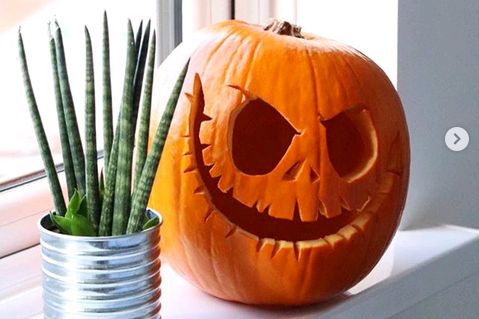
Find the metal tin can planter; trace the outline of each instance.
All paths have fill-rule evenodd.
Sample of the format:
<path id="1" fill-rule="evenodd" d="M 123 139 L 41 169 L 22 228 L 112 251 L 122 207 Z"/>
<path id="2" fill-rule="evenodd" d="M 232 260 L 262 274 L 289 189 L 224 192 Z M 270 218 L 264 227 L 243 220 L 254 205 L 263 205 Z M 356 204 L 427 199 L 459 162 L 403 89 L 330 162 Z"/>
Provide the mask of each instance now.
<path id="1" fill-rule="evenodd" d="M 48 215 L 44 216 L 39 223 L 41 237 L 43 282 L 44 318 L 113 318 L 117 319 L 126 318 L 160 318 L 160 294 L 160 247 L 159 249 L 161 216 L 149 210 L 149 214 L 155 214 L 159 216 L 160 224 L 141 232 L 129 235 L 102 237 L 88 237 L 65 235 L 57 232 Z"/>

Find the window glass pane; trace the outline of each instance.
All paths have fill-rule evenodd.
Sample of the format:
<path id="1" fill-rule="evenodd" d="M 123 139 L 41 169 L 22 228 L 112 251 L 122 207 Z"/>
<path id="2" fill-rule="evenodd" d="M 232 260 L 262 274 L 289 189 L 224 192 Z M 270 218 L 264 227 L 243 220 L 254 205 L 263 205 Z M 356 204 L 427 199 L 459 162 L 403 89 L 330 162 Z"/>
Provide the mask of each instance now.
<path id="1" fill-rule="evenodd" d="M 113 0 L 0 0 L 0 161 L 0 185 L 12 179 L 44 168 L 39 154 L 26 102 L 17 53 L 17 28 L 21 24 L 33 86 L 37 101 L 56 162 L 61 164 L 61 154 L 53 88 L 48 42 L 48 22 L 56 17 L 62 27 L 71 87 L 81 131 L 83 132 L 84 76 L 84 58 L 85 54 L 83 25 L 88 25 L 92 37 L 95 63 L 96 83 L 97 127 L 98 147 L 102 149 L 101 116 L 101 47 L 103 11 L 107 9 L 110 29 L 111 65 L 114 109 L 118 110 L 122 87 L 125 55 L 127 18 L 131 18 L 136 30 L 141 19 L 152 19 L 152 27 L 155 27 L 156 0 L 117 1 Z"/>

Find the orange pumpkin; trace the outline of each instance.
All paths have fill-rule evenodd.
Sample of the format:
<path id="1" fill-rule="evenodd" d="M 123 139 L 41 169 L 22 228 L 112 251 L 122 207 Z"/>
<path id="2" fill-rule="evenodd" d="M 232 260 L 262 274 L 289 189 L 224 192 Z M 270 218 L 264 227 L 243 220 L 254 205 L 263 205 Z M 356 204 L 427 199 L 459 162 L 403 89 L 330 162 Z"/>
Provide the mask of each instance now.
<path id="1" fill-rule="evenodd" d="M 363 278 L 376 264 L 388 245 L 398 225 L 406 197 L 409 172 L 409 146 L 407 126 L 399 97 L 385 74 L 373 61 L 351 47 L 310 34 L 301 34 L 298 28 L 285 23 L 275 23 L 266 28 L 235 21 L 227 21 L 209 27 L 175 50 L 159 69 L 156 84 L 154 119 L 158 121 L 171 87 L 185 61 L 191 57 L 188 73 L 167 140 L 149 205 L 163 214 L 162 251 L 168 262 L 176 271 L 202 290 L 220 298 L 254 304 L 300 305 L 325 300 L 346 290 Z"/>

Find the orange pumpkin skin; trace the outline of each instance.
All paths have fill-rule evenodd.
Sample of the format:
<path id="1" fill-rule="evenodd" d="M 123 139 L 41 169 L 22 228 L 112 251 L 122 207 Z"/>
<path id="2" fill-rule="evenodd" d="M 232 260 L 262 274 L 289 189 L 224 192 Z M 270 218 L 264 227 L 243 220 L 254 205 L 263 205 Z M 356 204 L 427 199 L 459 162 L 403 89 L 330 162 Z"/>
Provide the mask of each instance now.
<path id="1" fill-rule="evenodd" d="M 157 72 L 152 129 L 156 127 L 174 81 L 187 59 L 191 57 L 187 76 L 166 143 L 149 205 L 163 214 L 162 253 L 167 262 L 182 276 L 201 289 L 220 298 L 251 304 L 300 305 L 326 300 L 348 289 L 369 273 L 386 249 L 398 225 L 406 197 L 409 172 L 409 138 L 400 99 L 384 72 L 372 61 L 351 47 L 312 35 L 304 35 L 304 39 L 278 34 L 239 21 L 227 21 L 209 27 L 174 51 Z"/>

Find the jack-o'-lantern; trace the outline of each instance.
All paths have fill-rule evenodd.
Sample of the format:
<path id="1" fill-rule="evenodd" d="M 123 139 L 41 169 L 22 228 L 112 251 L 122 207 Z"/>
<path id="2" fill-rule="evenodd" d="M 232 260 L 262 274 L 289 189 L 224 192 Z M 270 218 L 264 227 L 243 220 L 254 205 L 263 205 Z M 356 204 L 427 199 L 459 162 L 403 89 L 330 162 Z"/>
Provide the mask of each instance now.
<path id="1" fill-rule="evenodd" d="M 379 260 L 397 228 L 404 204 L 409 174 L 409 147 L 407 127 L 399 97 L 386 75 L 373 61 L 351 47 L 309 34 L 301 34 L 299 28 L 283 22 L 276 22 L 266 28 L 235 21 L 228 21 L 209 27 L 174 51 L 159 69 L 156 84 L 154 119 L 159 120 L 164 102 L 177 75 L 187 59 L 191 58 L 187 75 L 164 149 L 150 205 L 163 214 L 162 251 L 167 261 L 176 271 L 202 290 L 224 299 L 255 304 L 299 305 L 325 300 L 346 290 L 363 278 Z"/>

